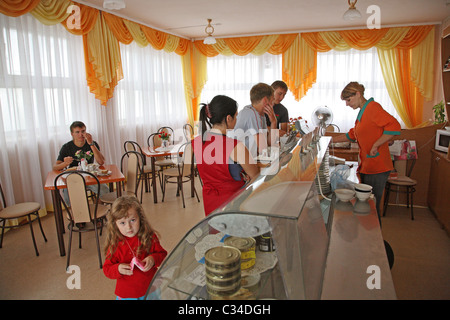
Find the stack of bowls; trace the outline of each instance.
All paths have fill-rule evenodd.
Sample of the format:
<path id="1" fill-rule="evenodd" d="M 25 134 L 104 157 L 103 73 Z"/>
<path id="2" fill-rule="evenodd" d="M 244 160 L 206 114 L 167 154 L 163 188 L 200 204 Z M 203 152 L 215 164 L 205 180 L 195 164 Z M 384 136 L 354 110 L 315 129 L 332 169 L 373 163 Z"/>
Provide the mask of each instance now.
<path id="1" fill-rule="evenodd" d="M 355 184 L 354 188 L 355 188 L 356 197 L 361 201 L 366 201 L 370 196 L 372 192 L 372 186 L 365 184 Z"/>
<path id="2" fill-rule="evenodd" d="M 241 288 L 241 253 L 237 248 L 227 246 L 215 247 L 205 252 L 205 265 L 207 290 L 213 299 L 218 299 L 230 296 L 236 293 Z"/>

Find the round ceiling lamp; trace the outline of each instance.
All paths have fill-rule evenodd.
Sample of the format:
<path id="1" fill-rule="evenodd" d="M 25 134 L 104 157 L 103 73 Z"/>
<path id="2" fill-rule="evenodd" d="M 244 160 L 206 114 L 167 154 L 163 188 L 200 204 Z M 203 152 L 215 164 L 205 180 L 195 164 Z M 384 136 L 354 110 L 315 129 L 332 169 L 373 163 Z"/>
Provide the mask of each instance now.
<path id="1" fill-rule="evenodd" d="M 344 20 L 351 21 L 359 19 L 362 17 L 360 12 L 355 7 L 357 0 L 353 1 L 348 0 L 349 8 L 344 14 L 343 17 Z"/>
<path id="2" fill-rule="evenodd" d="M 216 40 L 212 35 L 214 31 L 214 27 L 211 25 L 212 19 L 207 19 L 208 23 L 208 24 L 205 28 L 205 32 L 207 35 L 203 42 L 205 44 L 211 45 L 216 43 Z"/>

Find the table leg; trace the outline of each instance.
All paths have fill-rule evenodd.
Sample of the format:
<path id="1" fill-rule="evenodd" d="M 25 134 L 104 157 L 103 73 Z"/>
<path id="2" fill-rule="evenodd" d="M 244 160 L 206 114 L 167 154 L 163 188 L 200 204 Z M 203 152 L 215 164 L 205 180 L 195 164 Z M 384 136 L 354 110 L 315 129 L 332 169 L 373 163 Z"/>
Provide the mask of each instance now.
<path id="1" fill-rule="evenodd" d="M 156 174 L 155 176 L 156 171 L 156 167 L 155 165 L 156 159 L 155 157 L 151 157 L 152 178 L 152 185 L 153 191 L 154 203 L 156 203 L 158 202 L 157 197 L 157 187 Z"/>
<path id="2" fill-rule="evenodd" d="M 58 199 L 58 195 L 56 193 L 60 191 L 58 190 L 53 190 L 51 191 L 54 210 L 55 223 L 56 227 L 58 241 L 60 252 L 60 256 L 65 256 L 65 247 L 63 235 L 64 231 L 64 225 L 62 216 L 62 212 L 61 203 Z"/>
<path id="3" fill-rule="evenodd" d="M 116 189 L 117 197 L 121 197 L 122 195 L 122 184 L 119 180 L 117 183 L 116 181 Z"/>

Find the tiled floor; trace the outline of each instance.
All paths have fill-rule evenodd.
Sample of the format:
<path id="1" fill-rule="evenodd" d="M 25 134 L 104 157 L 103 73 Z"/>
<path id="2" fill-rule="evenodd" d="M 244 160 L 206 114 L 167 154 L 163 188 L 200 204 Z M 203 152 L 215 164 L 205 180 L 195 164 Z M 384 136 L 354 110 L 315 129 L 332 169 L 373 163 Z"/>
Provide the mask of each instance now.
<path id="1" fill-rule="evenodd" d="M 79 250 L 76 236 L 73 240 L 71 264 L 80 266 L 81 278 L 81 289 L 68 289 L 67 282 L 71 275 L 65 271 L 66 257 L 59 257 L 53 213 L 41 219 L 49 242 L 44 242 L 36 223 L 34 228 L 40 256 L 36 258 L 27 225 L 9 232 L 5 236 L 3 246 L 0 250 L 0 299 L 115 299 L 114 291 L 115 281 L 106 278 L 99 268 L 94 233 L 83 234 L 83 248 Z M 401 207 L 391 207 L 386 216 L 382 220 L 384 237 L 391 245 L 395 253 L 395 260 L 392 273 L 398 299 L 450 299 L 450 238 L 427 209 L 416 208 L 414 221 L 410 220 L 408 211 Z M 190 188 L 186 186 L 186 210 L 182 206 L 181 197 L 175 197 L 174 185 L 169 187 L 165 202 L 154 204 L 152 194 L 144 195 L 144 206 L 150 222 L 161 235 L 161 243 L 168 251 L 172 250 L 185 233 L 204 217 L 202 202 L 198 203 L 196 198 L 189 198 Z M 197 190 L 201 198 L 201 187 L 197 180 Z M 68 233 L 64 236 L 67 244 Z"/>

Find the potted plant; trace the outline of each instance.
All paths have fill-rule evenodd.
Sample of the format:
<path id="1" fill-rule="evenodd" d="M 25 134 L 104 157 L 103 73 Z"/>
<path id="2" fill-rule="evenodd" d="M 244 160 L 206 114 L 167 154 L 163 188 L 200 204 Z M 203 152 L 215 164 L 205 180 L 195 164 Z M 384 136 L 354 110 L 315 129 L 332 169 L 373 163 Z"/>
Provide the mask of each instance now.
<path id="1" fill-rule="evenodd" d="M 446 121 L 445 118 L 445 108 L 443 100 L 433 107 L 434 117 L 435 119 L 434 124 L 438 124 L 443 123 Z"/>

